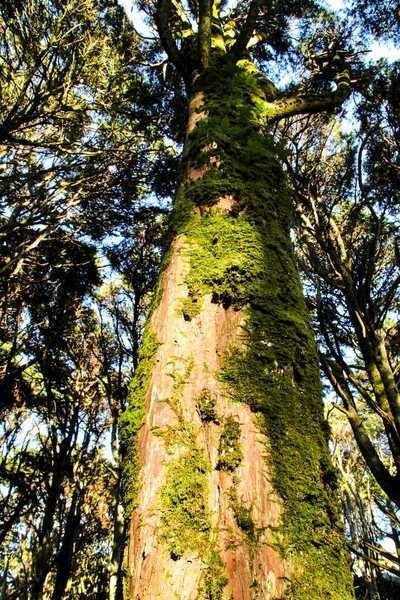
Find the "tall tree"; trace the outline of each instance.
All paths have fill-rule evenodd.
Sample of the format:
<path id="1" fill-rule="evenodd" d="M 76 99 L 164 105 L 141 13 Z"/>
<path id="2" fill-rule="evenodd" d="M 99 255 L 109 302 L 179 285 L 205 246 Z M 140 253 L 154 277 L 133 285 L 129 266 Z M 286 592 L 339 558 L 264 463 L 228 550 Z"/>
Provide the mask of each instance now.
<path id="1" fill-rule="evenodd" d="M 234 3 L 206 0 L 192 1 L 162 0 L 137 3 L 159 35 L 148 49 L 154 60 L 155 52 L 166 52 L 164 72 L 180 99 L 186 97 L 187 116 L 180 174 L 170 227 L 170 243 L 151 316 L 142 343 L 141 358 L 130 393 L 130 406 L 122 417 L 120 435 L 125 454 L 124 485 L 127 516 L 132 512 L 126 597 L 145 600 L 156 597 L 235 599 L 290 597 L 294 599 L 353 598 L 349 568 L 335 495 L 335 479 L 329 456 L 316 349 L 294 259 L 290 233 L 292 216 L 291 201 L 282 167 L 283 150 L 270 133 L 274 124 L 287 116 L 335 110 L 350 95 L 349 53 L 329 16 L 330 35 L 318 37 L 308 56 L 316 76 L 302 87 L 278 98 L 275 87 L 265 74 L 289 47 L 289 32 L 295 21 L 299 27 L 318 11 L 314 3 L 252 1 Z"/>

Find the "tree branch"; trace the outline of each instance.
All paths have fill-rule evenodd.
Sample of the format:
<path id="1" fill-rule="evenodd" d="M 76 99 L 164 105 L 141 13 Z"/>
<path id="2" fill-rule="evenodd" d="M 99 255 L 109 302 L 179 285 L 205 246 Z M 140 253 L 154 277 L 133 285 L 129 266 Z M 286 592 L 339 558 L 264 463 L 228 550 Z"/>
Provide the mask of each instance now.
<path id="1" fill-rule="evenodd" d="M 394 574 L 394 575 L 399 576 L 399 570 L 388 566 L 369 556 L 361 552 L 349 544 L 349 549 L 358 556 L 371 563 L 378 566 L 379 567 L 384 570 Z"/>
<path id="2" fill-rule="evenodd" d="M 237 57 L 241 58 L 246 49 L 249 42 L 253 35 L 260 6 L 262 0 L 252 0 L 249 9 L 246 21 L 242 30 L 238 36 L 236 41 L 232 48 L 231 52 L 237 56 Z"/>
<path id="3" fill-rule="evenodd" d="M 212 14 L 212 0 L 199 0 L 199 24 L 198 39 L 199 57 L 201 70 L 205 70 L 209 64 L 209 58 L 211 47 L 211 36 Z"/>
<path id="4" fill-rule="evenodd" d="M 349 69 L 347 68 L 334 79 L 337 86 L 336 90 L 319 95 L 299 96 L 280 100 L 274 103 L 268 103 L 267 110 L 272 109 L 271 117 L 267 117 L 267 121 L 270 123 L 281 119 L 300 114 L 310 114 L 317 113 L 321 111 L 329 111 L 339 106 L 350 96 L 351 90 Z"/>
<path id="5" fill-rule="evenodd" d="M 326 356 L 321 355 L 321 365 L 324 372 L 330 381 L 335 391 L 343 400 L 345 411 L 362 455 L 366 462 L 374 477 L 382 489 L 395 504 L 400 507 L 400 496 L 398 482 L 398 477 L 392 476 L 380 458 L 372 442 L 356 409 L 351 393 L 340 369 L 334 360 L 329 360 Z"/>
<path id="6" fill-rule="evenodd" d="M 185 78 L 186 74 L 186 70 L 184 61 L 172 35 L 169 25 L 169 21 L 172 7 L 171 0 L 157 0 L 157 6 L 155 20 L 160 39 L 170 61 L 175 67 L 180 75 Z"/>

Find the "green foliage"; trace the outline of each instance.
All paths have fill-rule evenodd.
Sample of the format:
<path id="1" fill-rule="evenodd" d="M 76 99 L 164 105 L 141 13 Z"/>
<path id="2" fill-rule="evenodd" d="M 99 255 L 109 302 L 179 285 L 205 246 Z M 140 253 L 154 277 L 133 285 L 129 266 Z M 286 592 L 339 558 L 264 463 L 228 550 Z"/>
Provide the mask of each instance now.
<path id="1" fill-rule="evenodd" d="M 399 38 L 400 22 L 399 7 L 398 2 L 392 2 L 389 0 L 385 0 L 382 2 L 375 0 L 368 0 L 368 2 L 362 2 L 359 0 L 353 0 L 349 3 L 351 8 L 350 13 L 358 27 L 368 34 L 372 34 L 379 38 L 392 41 L 396 44 Z"/>
<path id="2" fill-rule="evenodd" d="M 21 355 L 29 356 L 26 365 L 45 352 L 55 352 L 55 345 L 64 345 L 70 315 L 76 313 L 78 296 L 82 302 L 92 286 L 100 282 L 94 243 L 112 235 L 138 233 L 132 205 L 143 193 L 143 185 L 138 186 L 137 172 L 142 177 L 149 167 L 142 132 L 149 129 L 147 89 L 130 62 L 136 43 L 135 34 L 116 0 L 72 0 L 66 4 L 55 0 L 33 0 L 18 2 L 4 0 L 0 7 L 0 88 L 0 151 L 1 173 L 0 233 L 0 326 L 5 345 L 0 357 L 1 387 L 7 408 L 33 403 L 37 393 L 31 393 Z M 154 253 L 148 261 L 142 251 L 142 261 L 150 271 Z M 135 293 L 144 286 L 136 271 Z M 146 293 L 155 275 L 149 272 Z M 140 153 L 136 153 L 138 139 L 141 145 Z"/>
<path id="3" fill-rule="evenodd" d="M 360 82 L 358 109 L 360 131 L 349 134 L 341 132 L 339 123 L 321 116 L 311 118 L 301 136 L 296 125 L 295 151 L 288 166 L 294 193 L 299 264 L 304 268 L 304 279 L 321 353 L 321 366 L 335 395 L 335 404 L 340 402 L 347 413 L 348 431 L 333 444 L 336 453 L 343 452 L 338 463 L 346 482 L 341 492 L 346 520 L 346 530 L 353 547 L 358 548 L 363 537 L 368 545 L 380 546 L 368 536 L 374 536 L 374 526 L 368 523 L 368 515 L 373 515 L 373 522 L 383 522 L 374 503 L 379 501 L 379 495 L 384 493 L 391 511 L 400 505 L 398 481 L 400 448 L 398 441 L 398 426 L 392 426 L 398 419 L 392 401 L 399 353 L 398 330 L 392 318 L 399 308 L 398 211 L 399 189 L 398 183 L 399 155 L 399 64 L 380 61 L 373 70 L 374 76 Z M 379 581 L 380 574 L 371 573 L 371 580 Z M 363 485 L 353 485 L 357 474 Z M 364 573 L 376 568 L 370 564 L 366 565 Z M 357 443 L 363 456 L 357 457 Z M 373 474 L 373 481 L 369 481 L 369 468 Z M 379 571 L 379 550 L 376 565 Z"/>
<path id="4" fill-rule="evenodd" d="M 230 414 L 225 420 L 223 429 L 221 434 L 218 455 L 217 469 L 227 471 L 234 471 L 239 465 L 243 459 L 243 452 L 240 445 L 241 427 L 237 420 Z"/>

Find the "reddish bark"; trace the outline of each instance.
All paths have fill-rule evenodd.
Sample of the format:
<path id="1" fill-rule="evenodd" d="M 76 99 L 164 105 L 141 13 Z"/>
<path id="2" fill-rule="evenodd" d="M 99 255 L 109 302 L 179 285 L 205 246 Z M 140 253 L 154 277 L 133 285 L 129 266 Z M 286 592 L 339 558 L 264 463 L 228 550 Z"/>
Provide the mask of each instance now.
<path id="1" fill-rule="evenodd" d="M 212 469 L 209 475 L 209 506 L 213 527 L 218 533 L 219 550 L 225 563 L 229 582 L 222 597 L 228 599 L 232 593 L 236 600 L 249 600 L 253 598 L 268 598 L 280 594 L 285 571 L 278 553 L 271 546 L 271 529 L 279 520 L 280 506 L 270 484 L 265 458 L 265 445 L 254 421 L 254 416 L 248 406 L 230 403 L 222 394 L 221 385 L 215 377 L 221 366 L 221 359 L 231 343 L 237 343 L 242 330 L 243 314 L 230 308 L 226 310 L 221 306 L 211 302 L 211 296 L 207 296 L 200 318 L 187 321 L 179 314 L 180 302 L 187 292 L 184 279 L 188 268 L 183 240 L 177 240 L 170 263 L 162 277 L 163 297 L 151 320 L 151 326 L 161 343 L 147 396 L 147 421 L 140 434 L 139 443 L 142 466 L 142 488 L 137 501 L 138 507 L 132 520 L 129 556 L 132 578 L 130 597 L 136 600 L 149 600 L 155 598 L 175 598 L 193 600 L 199 597 L 198 587 L 205 566 L 199 553 L 186 553 L 177 560 L 173 560 L 159 538 L 161 512 L 158 494 L 164 475 L 163 463 L 165 456 L 164 440 L 152 433 L 152 428 L 163 428 L 176 422 L 176 414 L 164 400 L 171 396 L 174 380 L 169 374 L 174 368 L 183 374 L 185 370 L 185 360 L 192 356 L 194 364 L 181 398 L 181 404 L 184 418 L 198 426 L 200 443 L 206 450 Z M 205 388 L 217 398 L 216 408 L 220 416 L 236 415 L 241 425 L 241 442 L 244 458 L 234 474 L 238 478 L 237 495 L 241 502 L 252 507 L 252 517 L 259 536 L 257 543 L 250 543 L 236 523 L 227 494 L 232 484 L 232 474 L 215 469 L 218 459 L 219 440 L 222 427 L 219 423 L 202 423 L 196 407 L 196 400 Z"/>

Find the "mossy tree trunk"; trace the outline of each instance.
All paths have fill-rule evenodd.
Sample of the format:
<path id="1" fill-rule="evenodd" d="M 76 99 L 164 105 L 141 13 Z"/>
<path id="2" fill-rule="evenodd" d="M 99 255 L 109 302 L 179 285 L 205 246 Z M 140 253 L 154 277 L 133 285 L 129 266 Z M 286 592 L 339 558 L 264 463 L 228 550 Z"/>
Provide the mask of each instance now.
<path id="1" fill-rule="evenodd" d="M 125 598 L 148 600 L 155 598 L 234 600 L 285 598 L 312 600 L 327 598 L 345 600 L 353 597 L 348 561 L 334 490 L 335 479 L 330 462 L 316 350 L 290 240 L 291 204 L 280 162 L 280 150 L 265 127 L 275 117 L 266 82 L 251 63 L 220 55 L 214 69 L 211 55 L 209 64 L 190 89 L 189 116 L 182 171 L 171 224 L 171 243 L 159 285 L 158 302 L 150 318 L 136 379 L 131 390 L 131 404 L 121 423 L 121 437 L 131 459 L 125 466 L 126 501 L 133 506 Z"/>

